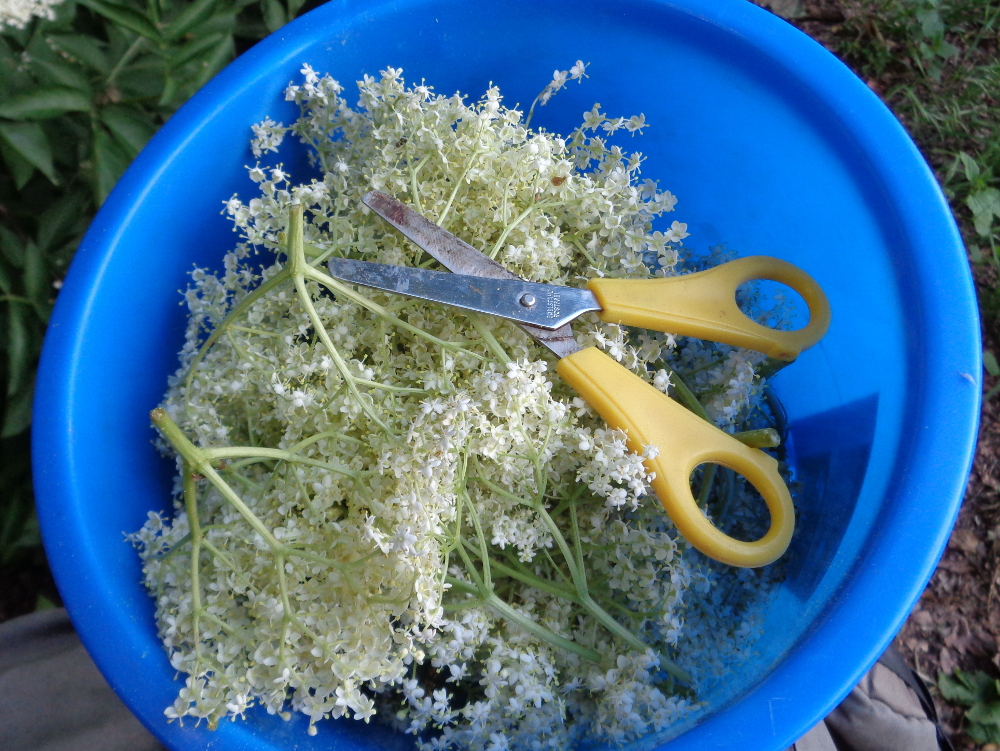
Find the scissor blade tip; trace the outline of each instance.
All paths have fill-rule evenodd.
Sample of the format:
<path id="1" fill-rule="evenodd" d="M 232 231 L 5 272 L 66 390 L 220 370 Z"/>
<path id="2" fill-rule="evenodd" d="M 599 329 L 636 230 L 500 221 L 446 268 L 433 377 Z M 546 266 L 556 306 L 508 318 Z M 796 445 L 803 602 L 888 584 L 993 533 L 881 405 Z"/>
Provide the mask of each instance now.
<path id="1" fill-rule="evenodd" d="M 374 189 L 367 192 L 362 198 L 361 201 L 367 204 L 373 201 L 379 200 L 383 200 L 391 198 L 389 195 L 382 191 Z"/>

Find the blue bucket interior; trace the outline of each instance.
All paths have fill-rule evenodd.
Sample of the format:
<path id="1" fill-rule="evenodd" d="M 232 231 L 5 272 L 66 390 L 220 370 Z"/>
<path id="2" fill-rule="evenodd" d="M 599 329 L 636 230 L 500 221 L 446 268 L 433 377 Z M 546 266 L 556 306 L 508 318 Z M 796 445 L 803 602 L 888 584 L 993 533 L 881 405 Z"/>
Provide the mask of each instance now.
<path id="1" fill-rule="evenodd" d="M 568 133 L 596 100 L 609 115 L 645 114 L 649 127 L 630 146 L 648 156 L 642 171 L 680 198 L 674 218 L 687 223 L 693 250 L 724 243 L 741 255 L 770 254 L 798 264 L 820 282 L 830 298 L 834 319 L 826 337 L 773 380 L 788 415 L 790 455 L 800 485 L 798 529 L 788 556 L 788 576 L 769 605 L 763 634 L 749 662 L 709 694 L 701 717 L 634 744 L 636 748 L 783 750 L 836 705 L 889 643 L 931 574 L 958 508 L 974 445 L 980 388 L 979 333 L 974 295 L 960 239 L 931 173 L 904 131 L 870 91 L 833 57 L 787 24 L 742 0 L 520 2 L 413 0 L 406 2 L 331 2 L 279 31 L 232 64 L 170 120 L 131 167 L 96 218 L 60 294 L 44 350 L 36 400 L 35 473 L 45 544 L 65 603 L 88 649 L 117 692 L 155 734 L 172 749 L 346 749 L 411 747 L 412 739 L 349 720 L 321 724 L 318 736 L 308 738 L 302 718 L 287 722 L 259 713 L 215 731 L 167 722 L 162 713 L 181 687 L 155 633 L 152 602 L 142 586 L 138 557 L 122 536 L 141 527 L 148 511 L 168 509 L 172 466 L 156 454 L 148 418 L 176 364 L 185 318 L 179 295 L 194 264 L 214 266 L 237 239 L 220 209 L 232 194 L 252 198 L 250 126 L 268 116 L 287 124 L 297 115 L 281 94 L 304 62 L 346 84 L 390 66 L 403 68 L 407 81 L 425 80 L 441 92 L 480 95 L 493 81 L 509 103 L 528 105 L 552 74 L 579 59 L 591 63 L 585 83 L 571 85 L 537 112 L 535 124 Z M 281 151 L 293 178 L 309 176 L 301 151 Z"/>

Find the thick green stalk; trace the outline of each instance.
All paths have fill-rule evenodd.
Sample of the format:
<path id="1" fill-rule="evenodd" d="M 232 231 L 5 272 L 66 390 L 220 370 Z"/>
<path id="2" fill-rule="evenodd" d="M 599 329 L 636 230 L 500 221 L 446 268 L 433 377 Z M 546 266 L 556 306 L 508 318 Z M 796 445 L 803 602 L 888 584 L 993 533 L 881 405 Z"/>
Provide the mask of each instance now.
<path id="1" fill-rule="evenodd" d="M 272 459 L 322 468 L 350 477 L 355 478 L 359 476 L 358 472 L 343 466 L 299 456 L 294 451 L 257 447 L 244 447 L 223 447 L 202 449 L 206 459 L 213 461 L 232 458 L 251 458 Z"/>

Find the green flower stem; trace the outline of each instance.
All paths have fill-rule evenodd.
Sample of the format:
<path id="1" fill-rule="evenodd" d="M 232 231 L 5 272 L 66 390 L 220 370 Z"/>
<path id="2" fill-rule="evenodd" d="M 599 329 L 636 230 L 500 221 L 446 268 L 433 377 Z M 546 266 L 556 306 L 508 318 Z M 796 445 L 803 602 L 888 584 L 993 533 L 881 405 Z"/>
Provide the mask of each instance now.
<path id="1" fill-rule="evenodd" d="M 565 637 L 559 635 L 547 628 L 526 617 L 496 595 L 491 592 L 483 597 L 485 606 L 489 608 L 502 617 L 516 624 L 529 633 L 555 646 L 566 650 L 578 655 L 584 659 L 599 664 L 603 662 L 602 655 L 598 652 L 583 646 Z"/>
<path id="2" fill-rule="evenodd" d="M 290 280 L 291 276 L 289 269 L 286 267 L 248 294 L 232 308 L 223 321 L 219 323 L 199 349 L 189 365 L 185 385 L 185 393 L 190 394 L 193 380 L 197 367 L 208 351 L 226 331 L 228 327 L 235 320 L 244 314 L 251 305 L 273 289 Z"/>
<path id="3" fill-rule="evenodd" d="M 775 430 L 771 428 L 759 429 L 734 433 L 733 437 L 748 446 L 754 448 L 774 448 L 780 446 L 781 439 L 779 433 Z"/>
<path id="4" fill-rule="evenodd" d="M 597 262 L 586 249 L 583 243 L 577 239 L 573 239 L 571 242 L 593 267 L 597 268 Z"/>
<path id="5" fill-rule="evenodd" d="M 466 354 L 481 360 L 484 359 L 483 355 L 464 348 L 460 344 L 443 340 L 393 315 L 389 310 L 357 292 L 351 287 L 330 276 L 310 267 L 304 274 L 305 278 L 316 282 L 326 287 L 331 291 L 364 307 L 384 319 L 385 321 L 441 347 Z"/>
<path id="6" fill-rule="evenodd" d="M 670 381 L 673 386 L 676 393 L 676 399 L 685 407 L 698 416 L 707 421 L 711 422 L 707 413 L 684 379 L 680 374 L 668 367 L 665 367 L 669 375 Z"/>
<path id="7" fill-rule="evenodd" d="M 510 363 L 511 359 L 492 333 L 480 314 L 471 311 L 467 311 L 466 315 L 476 331 L 493 355 L 503 363 Z"/>
<path id="8" fill-rule="evenodd" d="M 556 562 L 547 548 L 542 547 L 542 552 L 551 567 L 558 575 L 560 579 L 568 585 L 572 587 L 572 582 L 570 578 Z M 511 560 L 509 556 L 507 560 Z"/>
<path id="9" fill-rule="evenodd" d="M 427 164 L 432 156 L 427 155 L 414 166 L 409 158 L 407 159 L 410 176 L 410 188 L 415 210 L 420 214 L 424 214 L 420 198 L 420 193 L 418 187 L 417 176 L 420 170 Z M 407 148 L 409 151 L 409 144 Z"/>
<path id="10" fill-rule="evenodd" d="M 6 294 L 4 295 L 0 295 L 0 302 L 7 302 L 24 304 L 29 305 L 33 305 L 32 301 L 27 298 L 21 296 L 10 294 Z"/>
<path id="11" fill-rule="evenodd" d="M 415 387 L 407 387 L 391 385 L 360 378 L 354 377 L 353 381 L 357 384 L 371 388 L 386 391 L 393 393 L 405 393 L 416 394 L 427 393 L 427 389 Z"/>
<path id="12" fill-rule="evenodd" d="M 575 504 L 570 505 L 574 531 L 574 544 L 575 552 L 571 550 L 562 533 L 542 504 L 521 499 L 508 493 L 485 478 L 472 476 L 471 479 L 482 483 L 495 492 L 530 507 L 538 513 L 553 537 L 569 568 L 574 587 L 581 607 L 610 632 L 641 652 L 646 653 L 650 648 L 643 640 L 620 624 L 591 598 L 583 560 L 583 555 L 575 513 Z M 678 667 L 661 656 L 661 663 L 665 670 L 682 680 L 686 677 L 689 683 L 691 678 Z"/>
<path id="13" fill-rule="evenodd" d="M 716 514 L 716 519 L 723 519 L 728 515 L 728 511 L 735 495 L 735 473 L 731 470 L 725 469 L 723 473 L 725 481 L 725 489 L 722 493 Z"/>
<path id="14" fill-rule="evenodd" d="M 220 472 L 231 478 L 239 483 L 245 488 L 250 491 L 259 493 L 261 489 L 260 484 L 253 481 L 236 471 L 235 470 L 252 465 L 255 461 L 251 460 L 249 461 L 241 462 L 232 465 L 228 464 L 223 467 L 219 467 Z"/>
<path id="15" fill-rule="evenodd" d="M 302 250 L 302 206 L 293 206 L 289 223 L 288 265 L 299 300 L 320 339 L 348 387 L 351 394 L 364 413 L 388 435 L 395 435 L 393 431 L 378 417 L 373 408 L 362 396 L 357 386 L 355 377 L 351 374 L 346 362 L 330 338 L 328 333 L 314 306 L 305 285 L 305 278 L 310 268 L 306 262 Z"/>
<path id="16" fill-rule="evenodd" d="M 713 463 L 709 463 L 704 466 L 701 485 L 698 496 L 696 500 L 698 506 L 703 510 L 705 509 L 709 495 L 713 486 L 718 465 Z"/>
<path id="17" fill-rule="evenodd" d="M 202 538 L 202 533 L 198 516 L 196 483 L 189 461 L 185 460 L 182 464 L 184 502 L 189 524 L 191 545 L 190 560 L 192 603 L 192 638 L 194 643 L 195 657 L 195 664 L 193 673 L 196 674 L 201 661 L 201 646 L 200 625 L 199 621 L 202 613 L 200 583 L 200 557 Z"/>
<path id="18" fill-rule="evenodd" d="M 506 226 L 488 254 L 491 259 L 495 260 L 503 244 L 511 232 L 539 206 L 536 204 L 531 204 L 518 215 L 511 223 Z"/>
<path id="19" fill-rule="evenodd" d="M 445 582 L 451 590 L 473 595 L 478 595 L 479 591 L 476 587 L 466 582 L 451 576 L 445 576 Z"/>
<path id="20" fill-rule="evenodd" d="M 583 601 L 572 592 L 563 588 L 556 586 L 550 581 L 539 578 L 522 569 L 506 565 L 493 559 L 490 566 L 499 573 L 504 575 L 559 598 L 567 600 L 581 606 Z"/>
<path id="21" fill-rule="evenodd" d="M 492 592 L 492 590 L 487 590 L 483 580 L 476 568 L 474 563 L 470 557 L 463 544 L 459 546 L 456 550 L 465 565 L 467 574 L 472 580 L 477 592 L 481 595 L 487 592 Z"/>
<path id="22" fill-rule="evenodd" d="M 468 505 L 469 515 L 472 520 L 478 541 L 479 553 L 483 570 L 483 587 L 491 591 L 493 590 L 490 560 L 485 535 L 481 526 L 478 514 L 474 504 L 464 490 L 460 496 L 463 500 L 463 504 Z"/>
<path id="23" fill-rule="evenodd" d="M 322 468 L 353 478 L 357 478 L 359 473 L 343 466 L 299 456 L 292 451 L 258 447 L 220 447 L 201 449 L 205 457 L 210 461 L 234 458 L 249 458 L 272 459 Z"/>
<path id="24" fill-rule="evenodd" d="M 234 628 L 207 610 L 203 610 L 202 616 L 207 620 L 212 622 L 219 628 L 238 640 L 241 643 L 246 644 L 245 640 L 241 638 L 240 633 Z"/>
<path id="25" fill-rule="evenodd" d="M 273 332 L 231 324 L 229 327 L 230 330 L 240 331 L 258 336 L 281 338 L 281 333 Z"/>
<path id="26" fill-rule="evenodd" d="M 176 424 L 163 409 L 157 408 L 150 413 L 151 420 L 161 433 L 190 466 L 190 469 L 202 475 L 210 481 L 272 549 L 280 550 L 282 545 L 259 519 L 220 476 L 211 465 L 211 460 L 204 455 L 204 450 L 191 443 Z M 188 472 L 186 478 L 193 473 Z M 195 503 L 192 496 L 191 504 Z"/>
<path id="27" fill-rule="evenodd" d="M 158 408 L 151 412 L 151 418 L 154 424 L 182 457 L 189 467 L 185 482 L 192 482 L 190 498 L 186 492 L 185 501 L 196 511 L 193 473 L 197 472 L 206 478 L 223 496 L 261 537 L 276 556 L 298 556 L 333 567 L 348 578 L 349 584 L 354 591 L 361 591 L 349 573 L 352 563 L 344 564 L 321 556 L 317 556 L 281 543 L 216 471 L 211 465 L 212 459 L 205 453 L 212 450 L 199 448 L 189 441 L 180 429 L 163 410 Z M 196 535 L 192 526 L 192 547 L 197 542 L 199 548 L 201 543 L 200 533 Z M 190 509 L 187 514 L 197 523 L 197 516 L 191 517 Z"/>
<path id="28" fill-rule="evenodd" d="M 581 537 L 579 527 L 575 499 L 572 499 L 569 505 L 571 524 L 571 534 L 573 541 L 577 564 L 582 570 L 584 566 L 584 562 Z"/>
<path id="29" fill-rule="evenodd" d="M 294 623 L 299 628 L 316 644 L 323 647 L 322 639 L 299 618 L 292 608 L 287 592 L 287 584 L 284 569 L 285 560 L 283 555 L 275 553 L 275 566 L 278 577 L 279 593 L 281 598 L 283 623 L 282 629 L 281 650 L 283 651 L 286 639 L 285 635 L 288 622 Z"/>
<path id="30" fill-rule="evenodd" d="M 474 476 L 469 479 L 485 485 L 492 491 L 512 501 L 525 505 L 538 513 L 548 528 L 565 559 L 575 586 L 580 594 L 584 595 L 587 591 L 587 583 L 586 578 L 581 569 L 576 564 L 575 558 L 558 527 L 541 504 L 535 501 L 529 501 L 513 494 L 483 477 Z"/>
<path id="31" fill-rule="evenodd" d="M 437 220 L 437 224 L 447 230 L 448 222 L 448 216 L 458 191 L 465 181 L 465 179 L 475 160 L 480 155 L 482 148 L 482 133 L 485 126 L 481 121 L 476 136 L 476 146 L 471 153 L 463 166 L 462 172 L 459 178 L 455 180 L 454 185 L 445 206 Z"/>

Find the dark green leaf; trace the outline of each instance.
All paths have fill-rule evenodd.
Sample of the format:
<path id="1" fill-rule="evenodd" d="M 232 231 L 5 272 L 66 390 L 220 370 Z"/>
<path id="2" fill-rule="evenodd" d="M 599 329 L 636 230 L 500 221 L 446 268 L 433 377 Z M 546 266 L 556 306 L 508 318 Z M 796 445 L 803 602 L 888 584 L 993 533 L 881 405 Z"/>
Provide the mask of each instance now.
<path id="1" fill-rule="evenodd" d="M 26 160 L 3 139 L 0 137 L 0 151 L 14 179 L 16 189 L 20 191 L 28 182 L 34 173 L 36 167 Z"/>
<path id="2" fill-rule="evenodd" d="M 173 103 L 174 98 L 177 94 L 179 86 L 179 82 L 175 76 L 169 74 L 165 77 L 164 86 L 160 98 L 158 102 L 159 106 L 170 107 Z"/>
<path id="3" fill-rule="evenodd" d="M 956 164 L 959 160 L 962 165 L 966 178 L 971 183 L 975 183 L 978 179 L 982 169 L 975 159 L 964 151 L 960 151 L 956 159 Z"/>
<path id="4" fill-rule="evenodd" d="M 103 46 L 98 40 L 91 37 L 80 35 L 51 35 L 46 38 L 47 42 L 73 60 L 78 61 L 101 73 L 107 73 L 110 69 L 106 54 Z"/>
<path id="5" fill-rule="evenodd" d="M 237 21 L 234 31 L 236 36 L 245 39 L 259 39 L 267 36 L 269 32 L 262 21 L 240 16 Z"/>
<path id="6" fill-rule="evenodd" d="M 0 225 L 0 251 L 5 259 L 13 266 L 18 269 L 24 268 L 24 259 L 25 251 L 23 242 L 15 233 L 5 226 Z M 0 277 L 0 288 L 6 293 L 11 293 L 12 289 L 9 284 L 5 283 L 1 275 Z M 0 266 L 0 274 L 2 274 L 2 266 Z"/>
<path id="7" fill-rule="evenodd" d="M 44 255 L 41 249 L 33 243 L 29 243 L 26 249 L 25 258 L 24 284 L 27 298 L 31 301 L 39 318 L 43 323 L 47 323 L 51 304 L 49 300 L 51 291 L 48 282 L 48 275 L 46 271 Z"/>
<path id="8" fill-rule="evenodd" d="M 232 36 L 227 36 L 206 59 L 202 61 L 202 70 L 198 77 L 196 84 L 197 88 L 201 87 L 220 71 L 224 68 L 227 63 L 235 56 L 235 48 Z"/>
<path id="9" fill-rule="evenodd" d="M 113 3 L 108 0 L 76 0 L 81 4 L 87 7 L 118 25 L 156 42 L 162 41 L 162 37 L 153 22 L 145 15 L 131 8 Z"/>
<path id="10" fill-rule="evenodd" d="M 8 310 L 7 320 L 8 326 L 7 348 L 8 372 L 7 395 L 12 396 L 19 392 L 28 381 L 30 370 L 30 351 L 31 333 L 29 329 L 30 306 L 20 301 L 12 300 L 6 302 Z"/>
<path id="11" fill-rule="evenodd" d="M 287 17 L 285 9 L 278 0 L 263 0 L 262 5 L 262 9 L 265 23 L 269 31 L 273 33 L 287 23 Z"/>
<path id="12" fill-rule="evenodd" d="M 1000 726 L 1000 701 L 986 703 L 975 703 L 966 713 L 966 717 L 973 722 L 983 725 L 991 725 Z"/>
<path id="13" fill-rule="evenodd" d="M 147 58 L 136 64 L 127 66 L 115 79 L 123 98 L 152 102 L 159 98 L 163 89 L 166 66 L 166 62 L 159 58 L 151 59 Z"/>
<path id="14" fill-rule="evenodd" d="M 39 594 L 36 600 L 35 608 L 35 612 L 40 612 L 42 611 L 56 609 L 58 606 L 43 594 L 39 593 Z"/>
<path id="15" fill-rule="evenodd" d="M 137 155 L 156 131 L 155 125 L 140 111 L 133 108 L 121 105 L 110 105 L 101 109 L 100 114 L 101 119 L 130 157 Z"/>
<path id="16" fill-rule="evenodd" d="M 131 160 L 114 138 L 102 128 L 98 127 L 94 135 L 94 180 L 93 184 L 97 203 L 102 204 L 115 184 L 129 164 Z"/>
<path id="17" fill-rule="evenodd" d="M 946 29 L 939 11 L 935 9 L 928 9 L 916 12 L 916 19 L 921 23 L 922 31 L 925 37 L 932 39 L 940 38 Z"/>
<path id="18" fill-rule="evenodd" d="M 67 29 L 71 28 L 77 12 L 77 6 L 75 2 L 63 0 L 63 2 L 56 4 L 53 8 L 55 15 L 54 20 L 46 24 L 45 31 L 50 31 L 56 29 Z"/>
<path id="19" fill-rule="evenodd" d="M 164 32 L 164 37 L 169 40 L 175 40 L 194 28 L 211 15 L 219 0 L 194 0 L 194 2 L 187 6 L 171 23 Z"/>
<path id="20" fill-rule="evenodd" d="M 46 255 L 51 254 L 66 239 L 72 235 L 79 220 L 85 209 L 85 198 L 78 193 L 66 193 L 59 198 L 39 217 L 39 227 L 37 235 L 38 246 Z"/>
<path id="21" fill-rule="evenodd" d="M 37 168 L 54 184 L 59 184 L 53 165 L 51 149 L 44 131 L 38 123 L 6 123 L 0 122 L 0 141 L 30 164 Z"/>
<path id="22" fill-rule="evenodd" d="M 996 377 L 996 376 L 1000 376 L 1000 367 L 993 352 L 989 350 L 985 350 L 983 353 L 983 360 L 984 366 L 989 375 Z"/>
<path id="23" fill-rule="evenodd" d="M 90 98 L 77 90 L 66 87 L 41 87 L 15 96 L 0 104 L 0 117 L 18 120 L 35 120 L 55 117 L 73 111 L 88 111 L 91 107 Z"/>
<path id="24" fill-rule="evenodd" d="M 0 263 L 0 294 L 5 296 L 13 294 L 14 286 L 11 280 L 4 263 Z"/>
<path id="25" fill-rule="evenodd" d="M 974 217 L 974 225 L 978 234 L 985 237 L 990 236 L 994 218 L 1000 218 L 1000 189 L 991 187 L 972 194 L 967 198 L 966 203 Z"/>
<path id="26" fill-rule="evenodd" d="M 0 431 L 0 438 L 7 438 L 15 436 L 27 429 L 31 423 L 32 404 L 34 389 L 33 382 L 29 382 L 7 401 L 3 425 Z"/>
<path id="27" fill-rule="evenodd" d="M 192 38 L 208 36 L 216 34 L 230 34 L 234 33 L 236 26 L 236 14 L 231 7 L 223 6 L 217 13 L 200 24 L 195 31 L 188 34 L 186 38 Z"/>
<path id="28" fill-rule="evenodd" d="M 288 0 L 288 8 L 289 18 L 295 18 L 304 4 L 305 0 Z"/>
<path id="29" fill-rule="evenodd" d="M 969 706 L 988 697 L 990 679 L 984 672 L 970 673 L 956 669 L 953 676 L 949 676 L 943 673 L 938 673 L 938 687 L 942 695 L 949 701 Z"/>
<path id="30" fill-rule="evenodd" d="M 190 62 L 207 50 L 215 48 L 225 37 L 221 34 L 197 38 L 186 44 L 178 48 L 168 60 L 169 66 L 173 69 L 177 69 Z"/>
<path id="31" fill-rule="evenodd" d="M 33 62 L 34 67 L 42 73 L 52 84 L 68 87 L 79 91 L 89 99 L 92 95 L 92 89 L 88 80 L 79 70 L 70 64 L 65 62 L 41 60 L 36 58 Z"/>
<path id="32" fill-rule="evenodd" d="M 947 41 L 942 39 L 938 45 L 936 45 L 936 51 L 939 56 L 946 59 L 950 59 L 958 57 L 960 54 L 959 48 Z"/>
<path id="33" fill-rule="evenodd" d="M 4 487 L 5 503 L 0 516 L 0 564 L 7 564 L 20 552 L 18 548 L 24 548 L 20 543 L 25 537 L 25 531 L 34 517 L 30 494 L 21 482 L 19 487 Z"/>

